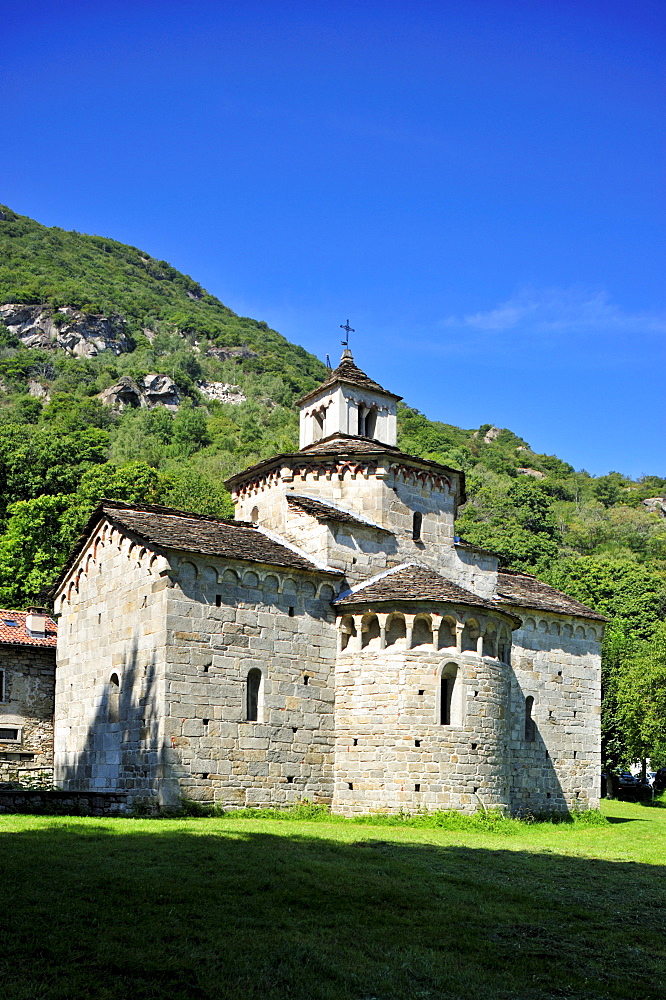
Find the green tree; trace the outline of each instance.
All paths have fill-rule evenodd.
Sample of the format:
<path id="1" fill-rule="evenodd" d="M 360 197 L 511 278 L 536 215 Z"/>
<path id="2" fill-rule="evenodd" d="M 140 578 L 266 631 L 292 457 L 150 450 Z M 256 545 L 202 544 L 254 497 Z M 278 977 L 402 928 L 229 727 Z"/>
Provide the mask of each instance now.
<path id="1" fill-rule="evenodd" d="M 186 468 L 181 471 L 169 474 L 162 501 L 165 505 L 186 511 L 223 517 L 234 518 L 234 509 L 230 494 L 226 489 L 201 472 Z"/>
<path id="2" fill-rule="evenodd" d="M 524 477 L 514 482 L 507 491 L 499 481 L 483 482 L 456 523 L 458 533 L 468 541 L 495 552 L 500 556 L 502 563 L 510 568 L 529 571 L 548 564 L 558 556 L 558 535 L 552 499 L 535 480 Z"/>
<path id="3" fill-rule="evenodd" d="M 87 470 L 106 461 L 108 448 L 108 433 L 93 427 L 67 433 L 55 433 L 49 428 L 14 424 L 0 425 L 0 522 L 4 516 L 8 504 L 21 500 L 34 498 L 46 494 L 54 495 L 74 492 Z"/>
<path id="4" fill-rule="evenodd" d="M 638 638 L 648 638 L 664 615 L 666 604 L 666 579 L 662 573 L 628 558 L 596 556 L 583 556 L 562 559 L 541 574 L 543 580 L 605 615 L 615 623 Z"/>
<path id="5" fill-rule="evenodd" d="M 21 608 L 32 602 L 43 604 L 48 603 L 48 589 L 54 581 L 77 535 L 78 521 L 67 516 L 77 501 L 71 495 L 42 496 L 10 505 L 8 509 L 9 519 L 6 531 L 0 539 L 0 601 L 4 606 Z"/>
<path id="6" fill-rule="evenodd" d="M 601 676 L 601 765 L 607 779 L 607 795 L 610 799 L 617 793 L 617 772 L 627 763 L 627 748 L 624 737 L 624 729 L 621 717 L 618 693 L 618 679 L 624 662 L 632 651 L 634 642 L 626 630 L 618 625 L 607 627 L 602 645 Z"/>
<path id="7" fill-rule="evenodd" d="M 666 758 L 666 622 L 658 625 L 650 639 L 636 643 L 621 660 L 617 674 L 617 714 L 627 755 L 632 760 L 641 762 L 644 779 L 647 759 L 660 762 Z"/>

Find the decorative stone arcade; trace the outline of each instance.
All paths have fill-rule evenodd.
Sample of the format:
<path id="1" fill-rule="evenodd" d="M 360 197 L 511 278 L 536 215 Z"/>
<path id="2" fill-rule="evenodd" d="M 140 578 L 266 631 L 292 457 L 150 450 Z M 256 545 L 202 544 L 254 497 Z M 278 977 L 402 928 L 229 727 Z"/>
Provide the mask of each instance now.
<path id="1" fill-rule="evenodd" d="M 494 807 L 510 809 L 509 721 L 511 632 L 520 622 L 516 617 L 486 608 L 428 602 L 422 600 L 361 604 L 347 609 L 344 598 L 338 602 L 338 654 L 336 666 L 336 734 L 334 807 L 345 814 L 362 813 L 376 807 L 389 811 L 403 810 Z"/>

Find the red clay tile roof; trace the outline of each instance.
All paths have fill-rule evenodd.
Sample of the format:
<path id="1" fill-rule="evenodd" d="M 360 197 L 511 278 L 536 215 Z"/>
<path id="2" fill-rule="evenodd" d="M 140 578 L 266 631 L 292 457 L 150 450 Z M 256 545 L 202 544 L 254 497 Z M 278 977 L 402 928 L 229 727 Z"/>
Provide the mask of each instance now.
<path id="1" fill-rule="evenodd" d="M 533 575 L 507 570 L 500 570 L 498 574 L 497 593 L 501 603 L 527 608 L 552 612 L 565 615 L 605 621 L 609 620 L 592 609 L 554 588 L 538 580 Z"/>
<path id="2" fill-rule="evenodd" d="M 432 601 L 477 606 L 492 610 L 499 610 L 494 602 L 483 598 L 466 590 L 427 567 L 412 563 L 408 563 L 397 567 L 343 594 L 332 603 L 339 605 L 378 603 L 390 601 Z"/>
<path id="3" fill-rule="evenodd" d="M 147 542 L 162 548 L 169 548 L 238 560 L 254 562 L 313 572 L 341 575 L 339 571 L 324 569 L 292 548 L 269 537 L 253 524 L 192 513 L 155 505 L 136 505 L 104 500 L 95 510 L 63 569 L 54 588 L 54 592 L 84 547 L 91 532 L 103 517 Z"/>
<path id="4" fill-rule="evenodd" d="M 339 365 L 320 386 L 308 393 L 295 403 L 299 405 L 318 394 L 323 390 L 342 382 L 390 396 L 397 400 L 403 398 L 385 389 L 357 367 L 350 351 L 346 350 L 343 354 Z"/>
<path id="5" fill-rule="evenodd" d="M 45 637 L 34 636 L 27 632 L 26 621 L 28 612 L 22 611 L 0 609 L 0 645 L 22 645 L 55 649 L 57 640 L 57 626 L 53 620 L 46 616 Z M 17 624 L 7 624 L 13 622 Z"/>
<path id="6" fill-rule="evenodd" d="M 286 498 L 289 505 L 299 509 L 321 521 L 334 521 L 369 528 L 392 534 L 390 530 L 339 508 L 323 502 L 316 498 L 291 493 L 287 493 Z"/>

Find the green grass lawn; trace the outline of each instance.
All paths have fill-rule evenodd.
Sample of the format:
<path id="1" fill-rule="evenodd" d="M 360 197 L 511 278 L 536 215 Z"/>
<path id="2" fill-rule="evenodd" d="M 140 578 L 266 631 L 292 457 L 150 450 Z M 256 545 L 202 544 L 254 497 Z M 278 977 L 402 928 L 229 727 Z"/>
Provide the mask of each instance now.
<path id="1" fill-rule="evenodd" d="M 0 996 L 5 1000 L 260 998 L 264 1000 L 398 1000 L 532 998 L 620 998 L 624 1000 L 664 1000 L 666 975 L 666 808 L 611 802 L 603 807 L 610 821 L 603 825 L 508 824 L 493 832 L 348 822 L 234 818 L 157 820 L 0 816 L 2 899 Z"/>

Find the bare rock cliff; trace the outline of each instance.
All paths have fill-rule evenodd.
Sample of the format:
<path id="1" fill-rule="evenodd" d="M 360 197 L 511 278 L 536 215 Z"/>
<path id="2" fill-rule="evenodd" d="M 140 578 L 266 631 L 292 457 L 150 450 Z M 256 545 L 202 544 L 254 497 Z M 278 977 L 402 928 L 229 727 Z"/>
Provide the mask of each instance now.
<path id="1" fill-rule="evenodd" d="M 98 397 L 103 404 L 121 411 L 127 407 L 132 408 L 147 408 L 151 409 L 158 405 L 162 405 L 172 411 L 176 411 L 180 403 L 180 392 L 177 386 L 170 377 L 164 374 L 150 374 L 136 381 L 128 376 L 124 376 L 115 384 L 99 393 Z"/>
<path id="2" fill-rule="evenodd" d="M 131 346 L 127 333 L 125 320 L 118 314 L 105 315 L 84 313 L 71 307 L 63 307 L 54 311 L 47 307 L 14 303 L 0 305 L 0 321 L 27 347 L 47 349 L 59 348 L 74 356 L 93 357 L 105 350 L 112 350 L 116 355 L 129 351 Z"/>

